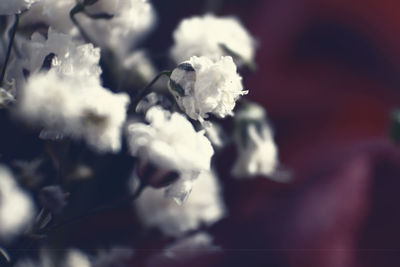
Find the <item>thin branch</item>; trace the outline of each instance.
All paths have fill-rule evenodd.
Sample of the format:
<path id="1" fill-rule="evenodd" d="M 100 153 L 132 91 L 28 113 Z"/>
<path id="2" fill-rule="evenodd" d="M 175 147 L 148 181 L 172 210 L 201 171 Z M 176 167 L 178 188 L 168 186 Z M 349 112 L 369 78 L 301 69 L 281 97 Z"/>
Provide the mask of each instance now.
<path id="1" fill-rule="evenodd" d="M 0 76 L 0 86 L 2 85 L 5 77 L 7 67 L 14 41 L 15 37 L 19 22 L 19 14 L 16 14 L 15 17 L 15 21 L 11 29 L 10 30 L 10 39 L 9 41 L 7 50 L 6 55 L 3 66 Z"/>
<path id="2" fill-rule="evenodd" d="M 146 96 L 151 93 L 151 88 L 158 80 L 160 78 L 165 75 L 169 77 L 171 75 L 171 71 L 163 71 L 153 78 L 153 79 L 148 85 L 143 88 L 136 94 L 135 98 L 132 102 L 131 106 L 131 110 L 136 111 L 136 108 L 139 102 Z"/>

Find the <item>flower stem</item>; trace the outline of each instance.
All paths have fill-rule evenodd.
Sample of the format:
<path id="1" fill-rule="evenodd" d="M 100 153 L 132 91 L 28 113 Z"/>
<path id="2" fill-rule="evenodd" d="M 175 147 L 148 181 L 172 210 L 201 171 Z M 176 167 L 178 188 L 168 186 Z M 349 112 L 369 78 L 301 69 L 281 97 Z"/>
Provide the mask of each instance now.
<path id="1" fill-rule="evenodd" d="M 9 41 L 7 50 L 6 55 L 3 66 L 0 76 L 0 86 L 2 85 L 5 77 L 7 67 L 11 52 L 15 37 L 19 22 L 19 14 L 16 14 L 15 17 L 15 21 L 11 29 L 10 30 L 10 37 L 9 35 L 10 40 Z"/>
<path id="2" fill-rule="evenodd" d="M 94 46 L 97 46 L 91 39 L 89 36 L 80 24 L 75 17 L 76 14 L 84 11 L 85 6 L 83 4 L 79 3 L 77 3 L 71 10 L 69 14 L 70 16 L 70 18 L 73 23 L 78 29 L 84 40 L 89 43 L 93 43 Z"/>
<path id="3" fill-rule="evenodd" d="M 150 83 L 140 90 L 139 91 L 136 95 L 134 100 L 132 102 L 131 106 L 131 110 L 136 111 L 136 108 L 141 99 L 142 99 L 146 96 L 151 93 L 151 87 L 156 83 L 158 79 L 165 75 L 166 76 L 170 77 L 170 76 L 172 72 L 170 71 L 163 71 L 156 75 Z"/>
<path id="4" fill-rule="evenodd" d="M 44 234 L 55 230 L 70 224 L 72 224 L 87 218 L 94 215 L 109 211 L 122 206 L 129 203 L 138 198 L 144 189 L 146 188 L 147 184 L 142 182 L 139 186 L 137 190 L 131 195 L 121 199 L 115 201 L 115 202 L 99 207 L 93 209 L 80 215 L 71 218 L 57 224 L 55 224 L 51 226 L 44 230 Z"/>

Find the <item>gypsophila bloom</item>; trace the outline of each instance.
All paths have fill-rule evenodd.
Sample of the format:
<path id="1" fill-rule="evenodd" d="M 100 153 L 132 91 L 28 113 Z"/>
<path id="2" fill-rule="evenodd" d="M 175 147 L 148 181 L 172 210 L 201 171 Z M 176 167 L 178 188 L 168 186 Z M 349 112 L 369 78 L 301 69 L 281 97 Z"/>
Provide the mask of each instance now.
<path id="1" fill-rule="evenodd" d="M 99 65 L 100 55 L 100 48 L 94 48 L 92 44 L 82 44 L 73 40 L 71 36 L 56 32 L 49 28 L 47 39 L 42 35 L 38 33 L 34 33 L 31 38 L 20 45 L 20 49 L 22 53 L 22 60 L 15 60 L 12 67 L 17 70 L 13 72 L 18 77 L 12 77 L 19 81 L 23 80 L 32 75 L 41 72 L 45 72 L 52 70 L 63 77 L 68 77 L 72 79 L 93 80 L 100 82 L 101 69 Z"/>
<path id="2" fill-rule="evenodd" d="M 229 55 L 225 57 L 221 57 L 219 61 L 214 62 L 205 57 L 191 57 L 190 60 L 180 64 L 173 71 L 170 77 L 169 88 L 180 108 L 192 119 L 201 121 L 211 113 L 220 118 L 233 115 L 233 110 L 237 101 L 240 96 L 247 94 L 247 91 L 243 91 L 242 78 L 238 75 L 235 63 Z"/>
<path id="3" fill-rule="evenodd" d="M 51 250 L 46 249 L 42 249 L 39 256 L 39 260 L 26 259 L 18 261 L 15 267 L 53 267 L 57 266 L 64 267 L 91 267 L 92 265 L 87 255 L 76 249 L 71 249 L 65 252 L 61 257 L 55 253 Z"/>
<path id="4" fill-rule="evenodd" d="M 100 152 L 118 152 L 121 146 L 121 134 L 122 126 L 126 118 L 126 111 L 129 100 L 128 95 L 123 93 L 115 94 L 102 87 L 100 79 L 101 70 L 98 64 L 100 57 L 99 49 L 90 44 L 80 45 L 72 40 L 70 36 L 49 30 L 48 39 L 38 34 L 34 34 L 31 41 L 22 45 L 24 53 L 24 60 L 15 64 L 15 69 L 19 69 L 19 75 L 29 72 L 27 81 L 23 78 L 19 86 L 21 90 L 17 102 L 17 110 L 21 117 L 30 123 L 41 126 L 48 132 L 58 132 L 79 139 L 83 139 L 93 148 Z"/>
<path id="5" fill-rule="evenodd" d="M 145 189 L 139 198 L 134 202 L 138 215 L 140 221 L 146 226 L 159 228 L 165 235 L 169 236 L 178 237 L 188 231 L 197 229 L 201 224 L 210 225 L 221 219 L 225 214 L 225 207 L 221 199 L 221 192 L 217 179 L 213 173 L 205 171 L 201 173 L 199 177 L 193 181 L 193 188 L 191 193 L 183 204 L 179 205 L 170 198 L 166 198 L 163 190 L 151 188 Z"/>
<path id="6" fill-rule="evenodd" d="M 149 0 L 100 0 L 93 5 L 87 7 L 87 12 L 91 14 L 107 13 L 114 16 L 110 19 L 94 20 L 80 13 L 77 17 L 91 38 L 101 47 L 110 49 L 122 60 L 128 55 L 132 47 L 154 27 L 156 19 L 155 12 Z"/>
<path id="7" fill-rule="evenodd" d="M 51 70 L 49 72 L 37 74 L 31 77 L 21 93 L 18 103 L 19 111 L 22 117 L 31 123 L 40 125 L 47 129 L 55 130 L 77 139 L 83 139 L 93 148 L 100 152 L 105 152 L 109 151 L 116 152 L 120 150 L 121 142 L 122 127 L 126 117 L 126 111 L 129 101 L 129 97 L 125 94 L 115 94 L 101 87 L 97 82 L 88 80 L 77 79 L 65 79 L 56 74 L 57 73 Z"/>
<path id="8" fill-rule="evenodd" d="M 211 158 L 214 152 L 209 140 L 204 136 L 204 132 L 196 132 L 191 123 L 185 117 L 178 113 L 171 113 L 158 106 L 149 109 L 146 114 L 146 120 L 151 124 L 137 123 L 131 123 L 127 128 L 129 147 L 132 155 L 140 157 L 144 161 L 148 161 L 160 168 L 176 171 L 180 174 L 180 180 L 186 181 L 172 184 L 169 189 L 170 195 L 182 201 L 190 191 L 191 180 L 195 179 L 201 171 L 210 169 L 210 164 Z"/>
<path id="9" fill-rule="evenodd" d="M 238 147 L 238 151 L 239 155 L 232 172 L 233 175 L 239 177 L 250 177 L 259 175 L 270 176 L 274 173 L 278 165 L 278 150 L 273 138 L 273 134 L 271 129 L 267 123 L 264 109 L 258 105 L 254 104 L 247 104 L 243 109 L 237 112 L 235 117 L 236 127 L 235 139 Z"/>
<path id="10" fill-rule="evenodd" d="M 13 176 L 9 170 L 5 167 L 0 165 L 0 240 L 7 241 L 13 238 L 18 234 L 22 233 L 33 219 L 35 210 L 31 197 L 26 194 L 18 185 L 15 181 Z"/>
<path id="11" fill-rule="evenodd" d="M 0 108 L 4 108 L 8 106 L 11 103 L 15 102 L 15 97 L 8 91 L 0 87 Z"/>
<path id="12" fill-rule="evenodd" d="M 228 55 L 237 55 L 236 64 L 248 63 L 254 61 L 255 42 L 237 18 L 233 17 L 217 17 L 211 14 L 207 14 L 201 17 L 197 16 L 182 20 L 173 34 L 174 41 L 174 45 L 171 50 L 171 55 L 175 62 L 178 63 L 188 60 L 191 56 L 205 56 L 214 61 L 219 60 L 221 56 Z"/>
<path id="13" fill-rule="evenodd" d="M 86 13 L 91 15 L 106 14 L 113 16 L 108 19 L 95 19 L 91 18 L 82 12 L 75 15 L 79 23 L 93 41 L 102 48 L 106 48 L 112 50 L 121 60 L 126 56 L 133 46 L 151 30 L 155 24 L 156 16 L 153 8 L 149 1 L 145 0 L 100 0 L 93 4 L 85 7 Z M 43 0 L 34 6 L 30 12 L 21 19 L 21 25 L 29 25 L 36 24 L 40 22 L 60 32 L 79 38 L 80 33 L 72 22 L 69 16 L 69 11 L 77 4 L 76 0 Z"/>
<path id="14" fill-rule="evenodd" d="M 0 3 L 0 15 L 8 15 L 19 14 L 23 11 L 24 11 L 28 9 L 36 2 L 41 1 L 39 0 L 1 0 Z"/>

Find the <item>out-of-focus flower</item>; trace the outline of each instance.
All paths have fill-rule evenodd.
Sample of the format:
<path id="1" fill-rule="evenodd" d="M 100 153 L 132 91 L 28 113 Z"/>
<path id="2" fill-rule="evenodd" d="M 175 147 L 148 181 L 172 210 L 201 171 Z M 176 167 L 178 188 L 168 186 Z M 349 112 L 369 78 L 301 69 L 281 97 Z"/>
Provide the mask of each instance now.
<path id="1" fill-rule="evenodd" d="M 15 99 L 13 95 L 8 91 L 2 88 L 0 88 L 0 108 L 4 108 L 8 106 L 11 103 L 15 102 Z"/>
<path id="2" fill-rule="evenodd" d="M 149 1 L 145 0 L 100 0 L 95 3 L 84 8 L 84 12 L 81 12 L 75 15 L 77 19 L 82 27 L 92 40 L 102 48 L 106 48 L 111 50 L 122 60 L 130 51 L 133 46 L 147 33 L 152 29 L 155 23 L 156 19 L 155 11 Z M 30 25 L 40 23 L 44 24 L 58 31 L 75 37 L 79 37 L 79 31 L 72 22 L 70 18 L 69 13 L 76 4 L 76 0 L 43 0 L 33 7 L 31 11 L 22 18 L 21 25 Z M 103 15 L 112 17 L 97 19 L 91 18 L 90 15 Z"/>
<path id="3" fill-rule="evenodd" d="M 29 259 L 20 260 L 14 267 L 52 267 L 56 266 L 65 267 L 92 267 L 91 263 L 87 255 L 76 249 L 71 249 L 61 256 L 53 254 L 51 250 L 43 249 L 40 254 L 40 259 L 37 261 Z"/>
<path id="4" fill-rule="evenodd" d="M 171 50 L 171 55 L 175 62 L 178 63 L 188 60 L 191 56 L 205 56 L 214 61 L 219 60 L 221 56 L 228 55 L 235 56 L 235 63 L 239 65 L 252 62 L 254 60 L 255 42 L 237 18 L 233 17 L 217 17 L 211 14 L 207 14 L 201 17 L 197 16 L 182 20 L 173 34 L 174 40 L 174 45 Z"/>
<path id="5" fill-rule="evenodd" d="M 206 257 L 211 254 L 218 253 L 221 249 L 221 248 L 213 244 L 213 237 L 209 234 L 205 232 L 198 232 L 198 233 L 180 238 L 168 246 L 160 253 L 153 255 L 148 261 L 146 266 L 170 266 L 171 263 L 174 266 L 185 266 L 186 261 L 188 261 L 198 257 Z"/>
<path id="6" fill-rule="evenodd" d="M 15 181 L 10 171 L 5 167 L 0 165 L 0 240 L 3 240 L 7 241 L 23 231 L 33 219 L 35 210 L 34 205 L 31 199 L 18 185 Z"/>
<path id="7" fill-rule="evenodd" d="M 74 79 L 65 79 L 56 74 L 53 70 L 47 73 L 37 74 L 31 77 L 24 88 L 18 101 L 19 112 L 28 122 L 38 124 L 42 126 L 46 129 L 56 130 L 74 138 L 83 139 L 93 148 L 100 152 L 110 151 L 115 152 L 119 151 L 121 144 L 121 133 L 123 124 L 126 118 L 126 109 L 129 102 L 129 97 L 125 94 L 115 94 L 103 88 L 96 82 L 90 82 L 90 80 Z"/>
<path id="8" fill-rule="evenodd" d="M 238 148 L 239 155 L 232 172 L 233 175 L 239 177 L 249 177 L 259 175 L 269 176 L 274 173 L 278 165 L 278 150 L 273 139 L 273 134 L 271 129 L 266 122 L 265 112 L 263 108 L 255 104 L 246 104 L 244 108 L 237 112 L 235 117 L 236 127 L 235 137 Z"/>
<path id="9" fill-rule="evenodd" d="M 48 131 L 57 132 L 76 138 L 83 138 L 90 146 L 101 152 L 110 151 L 117 152 L 121 146 L 121 134 L 122 126 L 126 118 L 126 110 L 130 98 L 125 94 L 115 94 L 102 87 L 100 83 L 100 76 L 101 70 L 98 64 L 101 52 L 90 44 L 80 45 L 73 41 L 70 36 L 49 30 L 48 39 L 46 40 L 38 34 L 34 34 L 31 42 L 24 43 L 25 61 L 15 64 L 21 70 L 20 75 L 26 69 L 30 74 L 26 82 L 21 82 L 21 90 L 18 100 L 17 110 L 24 119 L 31 123 L 35 123 L 43 127 Z"/>
<path id="10" fill-rule="evenodd" d="M 178 67 L 174 69 L 170 77 L 169 86 L 170 91 L 174 96 L 180 108 L 185 111 L 188 116 L 195 120 L 201 121 L 208 117 L 208 113 L 212 113 L 218 117 L 223 118 L 229 115 L 232 116 L 236 101 L 241 95 L 247 94 L 247 91 L 243 91 L 242 78 L 238 75 L 235 63 L 229 55 L 225 57 L 221 57 L 219 61 L 214 62 L 206 57 L 191 57 L 188 61 L 181 63 Z"/>
<path id="11" fill-rule="evenodd" d="M 92 267 L 117 267 L 128 266 L 128 262 L 131 257 L 133 256 L 134 252 L 133 250 L 129 248 L 119 247 L 114 247 L 109 250 L 100 250 L 92 261 Z"/>
<path id="12" fill-rule="evenodd" d="M 134 202 L 139 218 L 143 224 L 149 227 L 155 227 L 160 229 L 165 235 L 177 237 L 182 235 L 184 232 L 197 229 L 201 224 L 210 225 L 221 219 L 226 213 L 225 208 L 220 195 L 220 188 L 217 179 L 213 173 L 205 171 L 201 173 L 199 177 L 193 181 L 193 189 L 191 193 L 183 204 L 179 205 L 170 198 L 166 198 L 164 192 L 159 189 L 148 188 L 143 191 L 141 196 Z"/>
<path id="13" fill-rule="evenodd" d="M 100 55 L 100 48 L 94 48 L 92 44 L 82 44 L 73 40 L 71 36 L 56 32 L 49 28 L 47 39 L 42 35 L 38 33 L 34 33 L 30 40 L 26 40 L 20 44 L 20 49 L 22 53 L 22 60 L 15 60 L 12 64 L 10 73 L 17 77 L 10 77 L 16 79 L 18 89 L 21 83 L 34 74 L 51 70 L 65 78 L 88 80 L 94 80 L 100 82 L 101 69 L 99 65 Z"/>
<path id="14" fill-rule="evenodd" d="M 89 14 L 97 14 L 106 13 L 114 16 L 110 19 L 99 19 L 95 20 L 83 14 L 79 14 L 77 18 L 90 36 L 100 47 L 110 49 L 122 60 L 128 55 L 134 45 L 139 41 L 152 29 L 155 24 L 156 18 L 155 12 L 149 0 L 100 0 L 93 5 L 88 6 L 86 9 Z"/>
<path id="15" fill-rule="evenodd" d="M 217 123 L 205 122 L 204 125 L 204 129 L 206 133 L 206 135 L 213 145 L 218 148 L 222 147 L 224 145 L 223 136 L 222 138 L 223 133 L 223 129 Z"/>
<path id="16" fill-rule="evenodd" d="M 139 50 L 133 52 L 128 55 L 123 59 L 122 64 L 123 68 L 130 71 L 130 73 L 134 73 L 137 77 L 142 83 L 145 82 L 146 84 L 149 82 L 156 76 L 157 72 L 153 64 L 150 60 L 147 54 L 144 50 Z"/>
<path id="17" fill-rule="evenodd" d="M 29 9 L 35 2 L 42 1 L 40 0 L 1 0 L 0 3 L 0 15 L 9 15 L 18 14 L 25 10 Z"/>
<path id="18" fill-rule="evenodd" d="M 128 124 L 128 142 L 132 155 L 137 156 L 143 161 L 148 161 L 162 169 L 177 171 L 180 175 L 180 181 L 173 184 L 168 188 L 170 195 L 180 201 L 185 199 L 191 188 L 191 181 L 196 178 L 201 171 L 209 170 L 211 158 L 214 152 L 209 140 L 204 136 L 204 132 L 196 132 L 191 123 L 185 117 L 178 113 L 171 113 L 158 106 L 149 109 L 146 114 L 146 120 L 151 124 L 137 123 Z"/>

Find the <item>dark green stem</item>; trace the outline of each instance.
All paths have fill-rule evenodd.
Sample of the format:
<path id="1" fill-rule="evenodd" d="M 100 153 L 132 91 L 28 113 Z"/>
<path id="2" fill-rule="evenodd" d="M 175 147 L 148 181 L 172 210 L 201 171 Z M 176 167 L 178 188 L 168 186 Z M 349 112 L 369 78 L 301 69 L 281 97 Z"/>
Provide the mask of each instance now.
<path id="1" fill-rule="evenodd" d="M 3 66 L 0 76 L 0 87 L 1 85 L 2 87 L 5 76 L 7 67 L 14 41 L 15 37 L 19 22 L 19 14 L 16 14 L 15 17 L 15 21 L 11 29 L 10 30 L 10 37 L 9 35 L 10 40 L 9 41 L 7 50 L 6 55 Z"/>
<path id="2" fill-rule="evenodd" d="M 165 75 L 169 77 L 171 77 L 170 76 L 172 72 L 170 71 L 163 71 L 153 78 L 153 79 L 149 84 L 140 90 L 139 91 L 136 95 L 134 100 L 132 102 L 131 106 L 131 110 L 136 111 L 136 108 L 141 99 L 142 99 L 146 96 L 151 93 L 151 87 L 156 83 L 158 79 Z"/>

